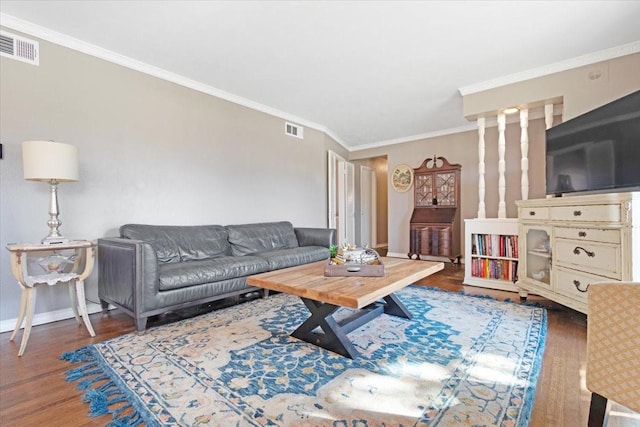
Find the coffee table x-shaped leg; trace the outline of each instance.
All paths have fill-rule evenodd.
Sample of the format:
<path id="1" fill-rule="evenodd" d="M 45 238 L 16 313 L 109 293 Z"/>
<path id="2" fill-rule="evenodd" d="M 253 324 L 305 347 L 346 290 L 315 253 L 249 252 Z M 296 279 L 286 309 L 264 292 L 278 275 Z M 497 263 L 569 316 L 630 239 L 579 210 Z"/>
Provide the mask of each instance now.
<path id="1" fill-rule="evenodd" d="M 394 294 L 390 294 L 381 301 L 371 304 L 355 312 L 344 319 L 337 321 L 333 316 L 340 306 L 317 301 L 302 297 L 302 300 L 312 315 L 294 331 L 291 336 L 312 344 L 319 346 L 354 360 L 359 354 L 347 336 L 349 333 L 384 313 L 411 320 L 412 315 L 400 300 Z M 323 332 L 313 332 L 318 326 Z"/>

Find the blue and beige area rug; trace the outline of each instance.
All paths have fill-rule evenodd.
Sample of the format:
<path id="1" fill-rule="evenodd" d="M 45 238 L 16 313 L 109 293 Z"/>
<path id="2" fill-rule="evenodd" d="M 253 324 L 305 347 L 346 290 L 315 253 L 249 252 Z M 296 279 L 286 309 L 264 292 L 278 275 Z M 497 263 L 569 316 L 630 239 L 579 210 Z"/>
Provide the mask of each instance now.
<path id="1" fill-rule="evenodd" d="M 91 416 L 112 412 L 114 426 L 338 426 L 342 427 L 409 426 L 526 426 L 531 412 L 546 334 L 546 311 L 541 308 L 412 286 L 397 293 L 414 316 L 412 320 L 383 315 L 349 334 L 362 357 L 352 360 L 290 337 L 290 333 L 310 314 L 298 298 L 281 294 L 253 301 L 148 330 L 144 333 L 133 333 L 63 354 L 61 358 L 81 365 L 67 372 L 69 382 L 78 380 L 78 387 L 86 390 L 85 400 L 89 403 Z"/>

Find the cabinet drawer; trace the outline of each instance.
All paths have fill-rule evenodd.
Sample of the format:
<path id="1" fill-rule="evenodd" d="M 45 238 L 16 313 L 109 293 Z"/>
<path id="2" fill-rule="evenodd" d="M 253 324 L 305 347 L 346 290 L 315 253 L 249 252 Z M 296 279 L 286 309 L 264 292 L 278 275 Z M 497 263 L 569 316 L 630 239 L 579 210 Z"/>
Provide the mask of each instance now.
<path id="1" fill-rule="evenodd" d="M 587 302 L 587 290 L 590 284 L 593 283 L 605 280 L 612 280 L 609 278 L 599 276 L 559 267 L 557 270 L 555 280 L 555 291 L 560 294 L 580 301 L 586 304 Z"/>
<path id="2" fill-rule="evenodd" d="M 556 244 L 555 261 L 559 266 L 563 266 L 620 280 L 621 278 L 621 263 L 620 246 L 611 244 L 562 239 L 557 239 Z"/>
<path id="3" fill-rule="evenodd" d="M 599 229 L 564 227 L 555 227 L 555 234 L 557 238 L 562 238 L 583 241 L 591 241 L 618 244 L 621 242 L 621 231 L 617 229 Z"/>
<path id="4" fill-rule="evenodd" d="M 549 219 L 549 207 L 523 207 L 520 211 L 520 219 L 527 220 L 544 220 Z"/>
<path id="5" fill-rule="evenodd" d="M 550 208 L 550 215 L 552 220 L 559 221 L 601 222 L 621 222 L 621 209 L 619 204 L 609 204 L 607 205 L 588 205 L 566 206 L 558 206 Z"/>

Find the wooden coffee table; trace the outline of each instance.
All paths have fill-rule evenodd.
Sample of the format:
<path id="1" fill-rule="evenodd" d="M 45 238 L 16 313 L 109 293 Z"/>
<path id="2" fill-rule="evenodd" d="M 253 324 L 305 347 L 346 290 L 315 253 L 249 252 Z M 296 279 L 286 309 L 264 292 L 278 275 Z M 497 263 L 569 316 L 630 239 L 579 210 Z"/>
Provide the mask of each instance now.
<path id="1" fill-rule="evenodd" d="M 385 268 L 385 277 L 324 277 L 324 267 L 327 261 L 322 261 L 260 274 L 248 277 L 247 283 L 253 286 L 299 296 L 311 313 L 310 317 L 297 328 L 291 335 L 296 338 L 314 344 L 352 359 L 358 357 L 358 352 L 346 335 L 383 313 L 400 317 L 411 319 L 412 315 L 394 293 L 416 281 L 443 269 L 444 263 L 393 258 L 381 258 Z M 332 316 L 341 306 L 356 310 L 353 314 L 342 320 L 338 321 Z M 323 333 L 313 332 L 318 326 Z"/>

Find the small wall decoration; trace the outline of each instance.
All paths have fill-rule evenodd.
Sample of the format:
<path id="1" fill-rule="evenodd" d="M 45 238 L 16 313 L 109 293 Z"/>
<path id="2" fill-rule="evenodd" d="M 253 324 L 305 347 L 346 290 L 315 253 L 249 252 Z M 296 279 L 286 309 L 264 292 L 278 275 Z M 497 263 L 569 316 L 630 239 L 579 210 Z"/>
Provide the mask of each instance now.
<path id="1" fill-rule="evenodd" d="M 413 183 L 414 176 L 413 169 L 409 166 L 405 164 L 400 164 L 395 167 L 392 173 L 391 177 L 392 185 L 395 191 L 400 192 L 404 192 L 408 191 L 411 187 Z"/>

